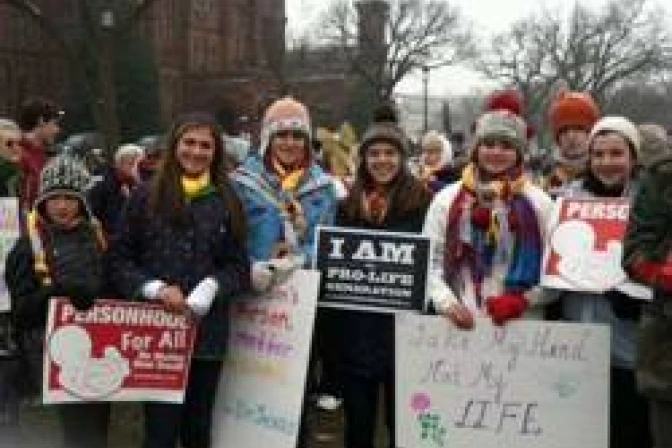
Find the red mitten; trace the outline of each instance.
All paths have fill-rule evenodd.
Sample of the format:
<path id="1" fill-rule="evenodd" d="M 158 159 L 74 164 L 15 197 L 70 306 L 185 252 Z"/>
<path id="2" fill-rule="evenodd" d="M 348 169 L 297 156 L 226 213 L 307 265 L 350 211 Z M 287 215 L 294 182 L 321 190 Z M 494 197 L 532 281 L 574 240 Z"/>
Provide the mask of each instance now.
<path id="1" fill-rule="evenodd" d="M 651 286 L 659 287 L 668 292 L 672 291 L 672 264 L 668 263 L 658 263 L 643 261 L 631 264 L 630 271 L 635 279 Z"/>
<path id="2" fill-rule="evenodd" d="M 481 229 L 486 229 L 489 227 L 491 218 L 491 209 L 477 206 L 472 209 L 471 215 L 471 219 L 472 225 Z"/>
<path id="3" fill-rule="evenodd" d="M 496 325 L 502 325 L 509 320 L 519 318 L 525 312 L 529 305 L 527 299 L 520 294 L 504 294 L 497 296 L 493 296 L 487 299 L 486 304 L 486 310 Z"/>

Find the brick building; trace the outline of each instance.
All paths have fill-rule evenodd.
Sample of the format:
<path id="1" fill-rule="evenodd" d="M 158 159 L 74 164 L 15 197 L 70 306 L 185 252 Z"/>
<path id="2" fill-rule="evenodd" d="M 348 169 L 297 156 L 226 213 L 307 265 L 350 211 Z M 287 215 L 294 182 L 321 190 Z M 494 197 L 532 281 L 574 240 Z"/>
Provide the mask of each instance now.
<path id="1" fill-rule="evenodd" d="M 162 115 L 164 122 L 179 112 L 198 108 L 217 113 L 225 121 L 235 122 L 244 116 L 253 127 L 266 103 L 279 94 L 278 74 L 272 68 L 282 62 L 292 69 L 287 71 L 286 90 L 305 100 L 314 112 L 316 121 L 337 123 L 344 118 L 352 80 L 345 60 L 334 56 L 333 49 L 287 52 L 285 46 L 285 0 L 157 0 L 138 26 L 153 45 L 159 74 Z M 67 62 L 58 47 L 36 22 L 0 2 L 0 116 L 14 115 L 21 101 L 28 95 L 45 94 L 65 105 L 72 97 L 72 77 Z M 77 17 L 76 0 L 34 0 L 44 15 L 54 19 L 62 30 L 75 33 L 78 27 L 71 17 Z M 380 17 L 386 6 L 384 0 L 363 0 L 362 6 L 369 17 Z M 366 35 L 382 38 L 380 21 L 360 21 L 360 29 L 367 30 Z"/>

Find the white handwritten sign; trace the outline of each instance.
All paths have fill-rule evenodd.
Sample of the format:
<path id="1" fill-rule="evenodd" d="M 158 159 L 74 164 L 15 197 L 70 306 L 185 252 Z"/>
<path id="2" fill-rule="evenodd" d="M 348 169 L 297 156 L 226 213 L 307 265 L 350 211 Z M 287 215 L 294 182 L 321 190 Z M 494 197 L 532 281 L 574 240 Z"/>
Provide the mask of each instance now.
<path id="1" fill-rule="evenodd" d="M 489 320 L 479 319 L 473 332 L 460 330 L 438 317 L 401 314 L 396 317 L 396 357 L 397 443 L 400 448 L 472 448 L 608 448 L 609 330 L 607 326 L 533 321 L 516 321 L 501 327 L 494 327 Z"/>
<path id="2" fill-rule="evenodd" d="M 10 310 L 10 305 L 9 294 L 5 283 L 4 276 L 6 259 L 14 244 L 19 235 L 19 221 L 18 200 L 15 198 L 0 198 L 0 312 L 2 312 Z"/>
<path id="3" fill-rule="evenodd" d="M 227 358 L 219 387 L 213 420 L 213 447 L 258 448 L 262 447 L 285 448 L 294 448 L 296 444 L 314 321 L 320 274 L 316 271 L 298 270 L 285 283 L 278 286 L 266 297 L 245 299 L 231 305 L 231 323 Z"/>

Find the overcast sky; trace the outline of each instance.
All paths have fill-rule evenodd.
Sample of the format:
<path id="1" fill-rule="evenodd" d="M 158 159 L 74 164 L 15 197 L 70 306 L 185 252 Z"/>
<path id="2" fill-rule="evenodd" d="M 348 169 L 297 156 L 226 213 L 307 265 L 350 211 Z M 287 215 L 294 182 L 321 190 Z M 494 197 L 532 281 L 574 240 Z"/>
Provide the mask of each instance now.
<path id="1" fill-rule="evenodd" d="M 567 11 L 576 2 L 569 0 L 451 0 L 452 4 L 459 7 L 466 18 L 473 23 L 480 35 L 484 37 L 493 33 L 506 31 L 507 27 L 516 20 L 527 16 L 531 13 L 540 11 L 544 8 L 555 10 Z M 486 88 L 491 87 L 476 75 L 464 69 L 454 68 L 431 71 L 429 86 L 430 94 L 438 95 L 466 93 L 475 88 Z M 326 7 L 330 0 L 286 0 L 288 21 L 288 25 L 292 33 L 300 34 L 309 26 L 314 23 Z M 421 77 L 419 73 L 402 82 L 398 90 L 403 92 L 420 94 L 422 89 Z M 580 0 L 581 4 L 596 9 L 606 4 L 608 0 Z M 654 0 L 652 3 L 664 4 L 664 2 Z M 667 7 L 668 11 L 672 9 Z"/>

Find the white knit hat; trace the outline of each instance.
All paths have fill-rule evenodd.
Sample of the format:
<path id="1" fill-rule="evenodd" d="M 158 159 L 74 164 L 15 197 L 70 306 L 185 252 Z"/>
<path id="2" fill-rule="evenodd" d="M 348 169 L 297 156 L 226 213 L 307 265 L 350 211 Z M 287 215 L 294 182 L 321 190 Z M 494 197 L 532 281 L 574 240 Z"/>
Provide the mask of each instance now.
<path id="1" fill-rule="evenodd" d="M 308 150 L 310 150 L 311 128 L 309 113 L 305 105 L 290 97 L 284 97 L 274 102 L 267 108 L 262 122 L 260 154 L 263 158 L 267 150 L 273 136 L 279 132 L 284 131 L 299 131 L 305 134 L 308 141 Z"/>
<path id="2" fill-rule="evenodd" d="M 631 143 L 635 150 L 636 155 L 639 159 L 641 151 L 641 138 L 638 130 L 634 123 L 622 116 L 606 116 L 599 120 L 593 127 L 590 133 L 588 143 L 590 148 L 592 148 L 593 141 L 597 135 L 606 132 L 616 132 L 623 136 L 627 140 Z"/>

